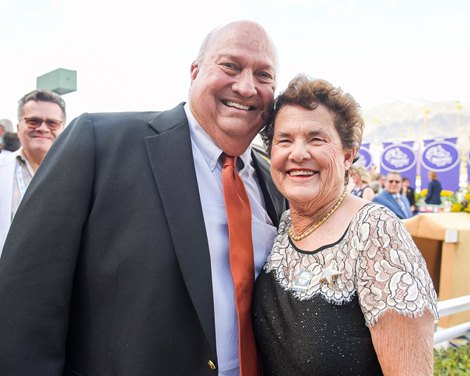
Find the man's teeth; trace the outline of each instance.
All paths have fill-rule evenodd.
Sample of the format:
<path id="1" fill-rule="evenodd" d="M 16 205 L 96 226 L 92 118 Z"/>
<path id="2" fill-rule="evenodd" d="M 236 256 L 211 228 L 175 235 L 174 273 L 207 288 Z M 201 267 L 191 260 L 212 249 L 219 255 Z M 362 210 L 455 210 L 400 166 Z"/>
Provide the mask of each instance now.
<path id="1" fill-rule="evenodd" d="M 290 175 L 295 176 L 309 176 L 314 174 L 314 172 L 312 171 L 301 170 L 297 170 L 295 171 L 290 171 Z"/>
<path id="2" fill-rule="evenodd" d="M 243 110 L 249 110 L 253 107 L 243 105 L 232 101 L 226 101 L 224 102 L 227 106 L 232 107 Z"/>

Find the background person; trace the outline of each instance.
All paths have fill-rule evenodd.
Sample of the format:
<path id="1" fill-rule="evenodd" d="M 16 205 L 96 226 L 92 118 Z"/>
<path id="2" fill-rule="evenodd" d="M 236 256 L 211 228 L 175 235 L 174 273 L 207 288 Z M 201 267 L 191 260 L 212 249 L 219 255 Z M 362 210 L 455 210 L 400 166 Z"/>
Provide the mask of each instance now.
<path id="1" fill-rule="evenodd" d="M 11 132 L 6 132 L 3 137 L 3 141 L 2 150 L 7 151 L 14 152 L 18 150 L 21 146 L 17 133 Z"/>
<path id="2" fill-rule="evenodd" d="M 433 171 L 429 171 L 428 173 L 429 183 L 428 181 L 427 192 L 425 198 L 425 202 L 428 204 L 439 205 L 441 204 L 441 200 L 440 195 L 441 195 L 442 187 L 440 182 L 437 178 L 437 173 Z"/>
<path id="3" fill-rule="evenodd" d="M 414 214 L 417 212 L 416 207 L 415 192 L 415 188 L 410 186 L 410 182 L 408 178 L 407 177 L 403 177 L 402 182 L 402 187 L 401 194 L 405 197 L 406 197 L 410 205 L 411 212 Z"/>
<path id="4" fill-rule="evenodd" d="M 398 218 L 402 219 L 406 219 L 412 217 L 412 213 L 409 202 L 406 197 L 401 194 L 401 189 L 402 179 L 400 173 L 396 172 L 389 172 L 386 178 L 385 188 L 382 192 L 374 196 L 373 202 L 384 206 L 391 210 Z"/>
<path id="5" fill-rule="evenodd" d="M 290 209 L 282 217 L 272 251 L 262 272 L 256 281 L 253 308 L 253 317 L 257 342 L 260 349 L 265 374 L 270 376 L 293 375 L 433 375 L 433 336 L 436 311 L 436 295 L 424 261 L 403 224 L 387 209 L 347 193 L 345 178 L 361 143 L 363 124 L 355 99 L 325 81 L 313 80 L 300 76 L 291 81 L 287 89 L 276 99 L 273 123 L 263 132 L 271 158 L 271 173 L 276 186 L 288 200 Z"/>
<path id="6" fill-rule="evenodd" d="M 360 197 L 370 201 L 372 200 L 375 194 L 373 190 L 369 185 L 370 180 L 370 176 L 367 170 L 364 166 L 358 165 L 352 165 L 350 175 L 354 185 L 351 190 L 350 193 L 358 197 Z"/>
<path id="7" fill-rule="evenodd" d="M 12 122 L 8 119 L 0 119 L 0 145 L 4 144 L 3 143 L 3 138 L 5 134 L 9 132 L 13 132 L 13 126 Z"/>
<path id="8" fill-rule="evenodd" d="M 285 208 L 285 201 L 271 182 L 268 162 L 250 149 L 250 143 L 262 127 L 269 121 L 276 84 L 276 53 L 269 36 L 259 24 L 249 21 L 237 21 L 215 29 L 204 39 L 198 56 L 191 66 L 189 101 L 163 112 L 84 114 L 71 123 L 51 150 L 29 189 L 11 227 L 0 264 L 0 370 L 6 375 L 94 375 L 135 376 L 152 375 L 185 376 L 189 375 L 252 376 L 257 374 L 256 367 L 239 370 L 238 319 L 229 253 L 228 219 L 226 215 L 222 185 L 222 161 L 226 155 L 239 157 L 243 165 L 234 178 L 241 176 L 250 201 L 253 250 L 249 261 L 255 266 L 249 278 L 252 283 L 270 251 L 280 215 Z M 243 330 L 252 334 L 251 321 Z M 251 291 L 246 291 L 245 298 L 251 302 Z"/>
<path id="9" fill-rule="evenodd" d="M 18 138 L 22 147 L 13 153 L 2 152 L 0 159 L 0 256 L 12 220 L 33 177 L 53 143 L 63 130 L 66 119 L 65 102 L 60 96 L 50 91 L 42 90 L 35 90 L 21 97 L 18 103 Z"/>

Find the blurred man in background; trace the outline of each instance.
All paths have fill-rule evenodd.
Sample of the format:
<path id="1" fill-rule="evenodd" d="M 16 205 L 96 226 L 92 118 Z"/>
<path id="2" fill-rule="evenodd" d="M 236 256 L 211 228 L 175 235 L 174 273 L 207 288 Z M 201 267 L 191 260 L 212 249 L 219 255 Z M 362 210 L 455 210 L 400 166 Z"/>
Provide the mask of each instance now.
<path id="1" fill-rule="evenodd" d="M 30 182 L 53 143 L 62 131 L 66 120 L 65 103 L 60 96 L 52 92 L 44 90 L 35 90 L 20 98 L 18 108 L 18 137 L 22 147 L 15 152 L 3 151 L 0 155 L 0 254 L 13 217 Z"/>
<path id="2" fill-rule="evenodd" d="M 407 198 L 401 194 L 402 180 L 400 173 L 396 172 L 390 172 L 387 176 L 385 182 L 385 189 L 380 193 L 373 198 L 373 202 L 380 204 L 388 208 L 395 213 L 398 218 L 403 219 L 409 218 L 413 215 Z"/>

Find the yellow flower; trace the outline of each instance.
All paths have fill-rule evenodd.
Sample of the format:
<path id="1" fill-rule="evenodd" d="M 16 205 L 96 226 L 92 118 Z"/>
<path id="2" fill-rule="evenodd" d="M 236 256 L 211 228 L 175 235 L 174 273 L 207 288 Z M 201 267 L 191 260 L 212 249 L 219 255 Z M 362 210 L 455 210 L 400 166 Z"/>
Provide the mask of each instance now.
<path id="1" fill-rule="evenodd" d="M 470 193 L 467 193 L 465 196 L 465 200 L 470 201 Z"/>
<path id="2" fill-rule="evenodd" d="M 425 197 L 427 193 L 427 189 L 422 189 L 420 193 L 421 197 Z"/>
<path id="3" fill-rule="evenodd" d="M 452 197 L 452 195 L 455 194 L 451 191 L 447 190 L 442 190 L 440 195 L 443 197 Z"/>
<path id="4" fill-rule="evenodd" d="M 462 208 L 462 205 L 459 203 L 454 203 L 451 208 L 451 212 L 460 212 Z"/>

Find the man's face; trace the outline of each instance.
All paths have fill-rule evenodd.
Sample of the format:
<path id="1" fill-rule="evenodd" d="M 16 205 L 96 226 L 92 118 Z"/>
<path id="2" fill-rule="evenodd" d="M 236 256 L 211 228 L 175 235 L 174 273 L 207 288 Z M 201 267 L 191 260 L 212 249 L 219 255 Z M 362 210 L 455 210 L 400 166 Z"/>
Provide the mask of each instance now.
<path id="1" fill-rule="evenodd" d="M 259 130 L 266 124 L 270 117 L 275 87 L 275 51 L 270 41 L 263 30 L 259 26 L 252 23 L 243 22 L 229 25 L 219 31 L 210 39 L 203 58 L 192 65 L 191 70 L 192 83 L 189 94 L 189 101 L 192 112 L 198 122 L 205 130 L 219 147 L 229 155 L 238 155 L 245 151 Z"/>
<path id="2" fill-rule="evenodd" d="M 402 180 L 399 174 L 388 174 L 386 179 L 385 186 L 386 190 L 391 194 L 396 194 L 400 192 L 401 188 Z"/>
<path id="3" fill-rule="evenodd" d="M 30 100 L 24 105 L 21 118 L 18 124 L 18 136 L 25 154 L 28 158 L 32 158 L 37 161 L 42 161 L 42 160 L 59 134 L 63 131 L 64 123 L 64 116 L 60 107 L 55 103 L 43 101 L 37 101 Z"/>

